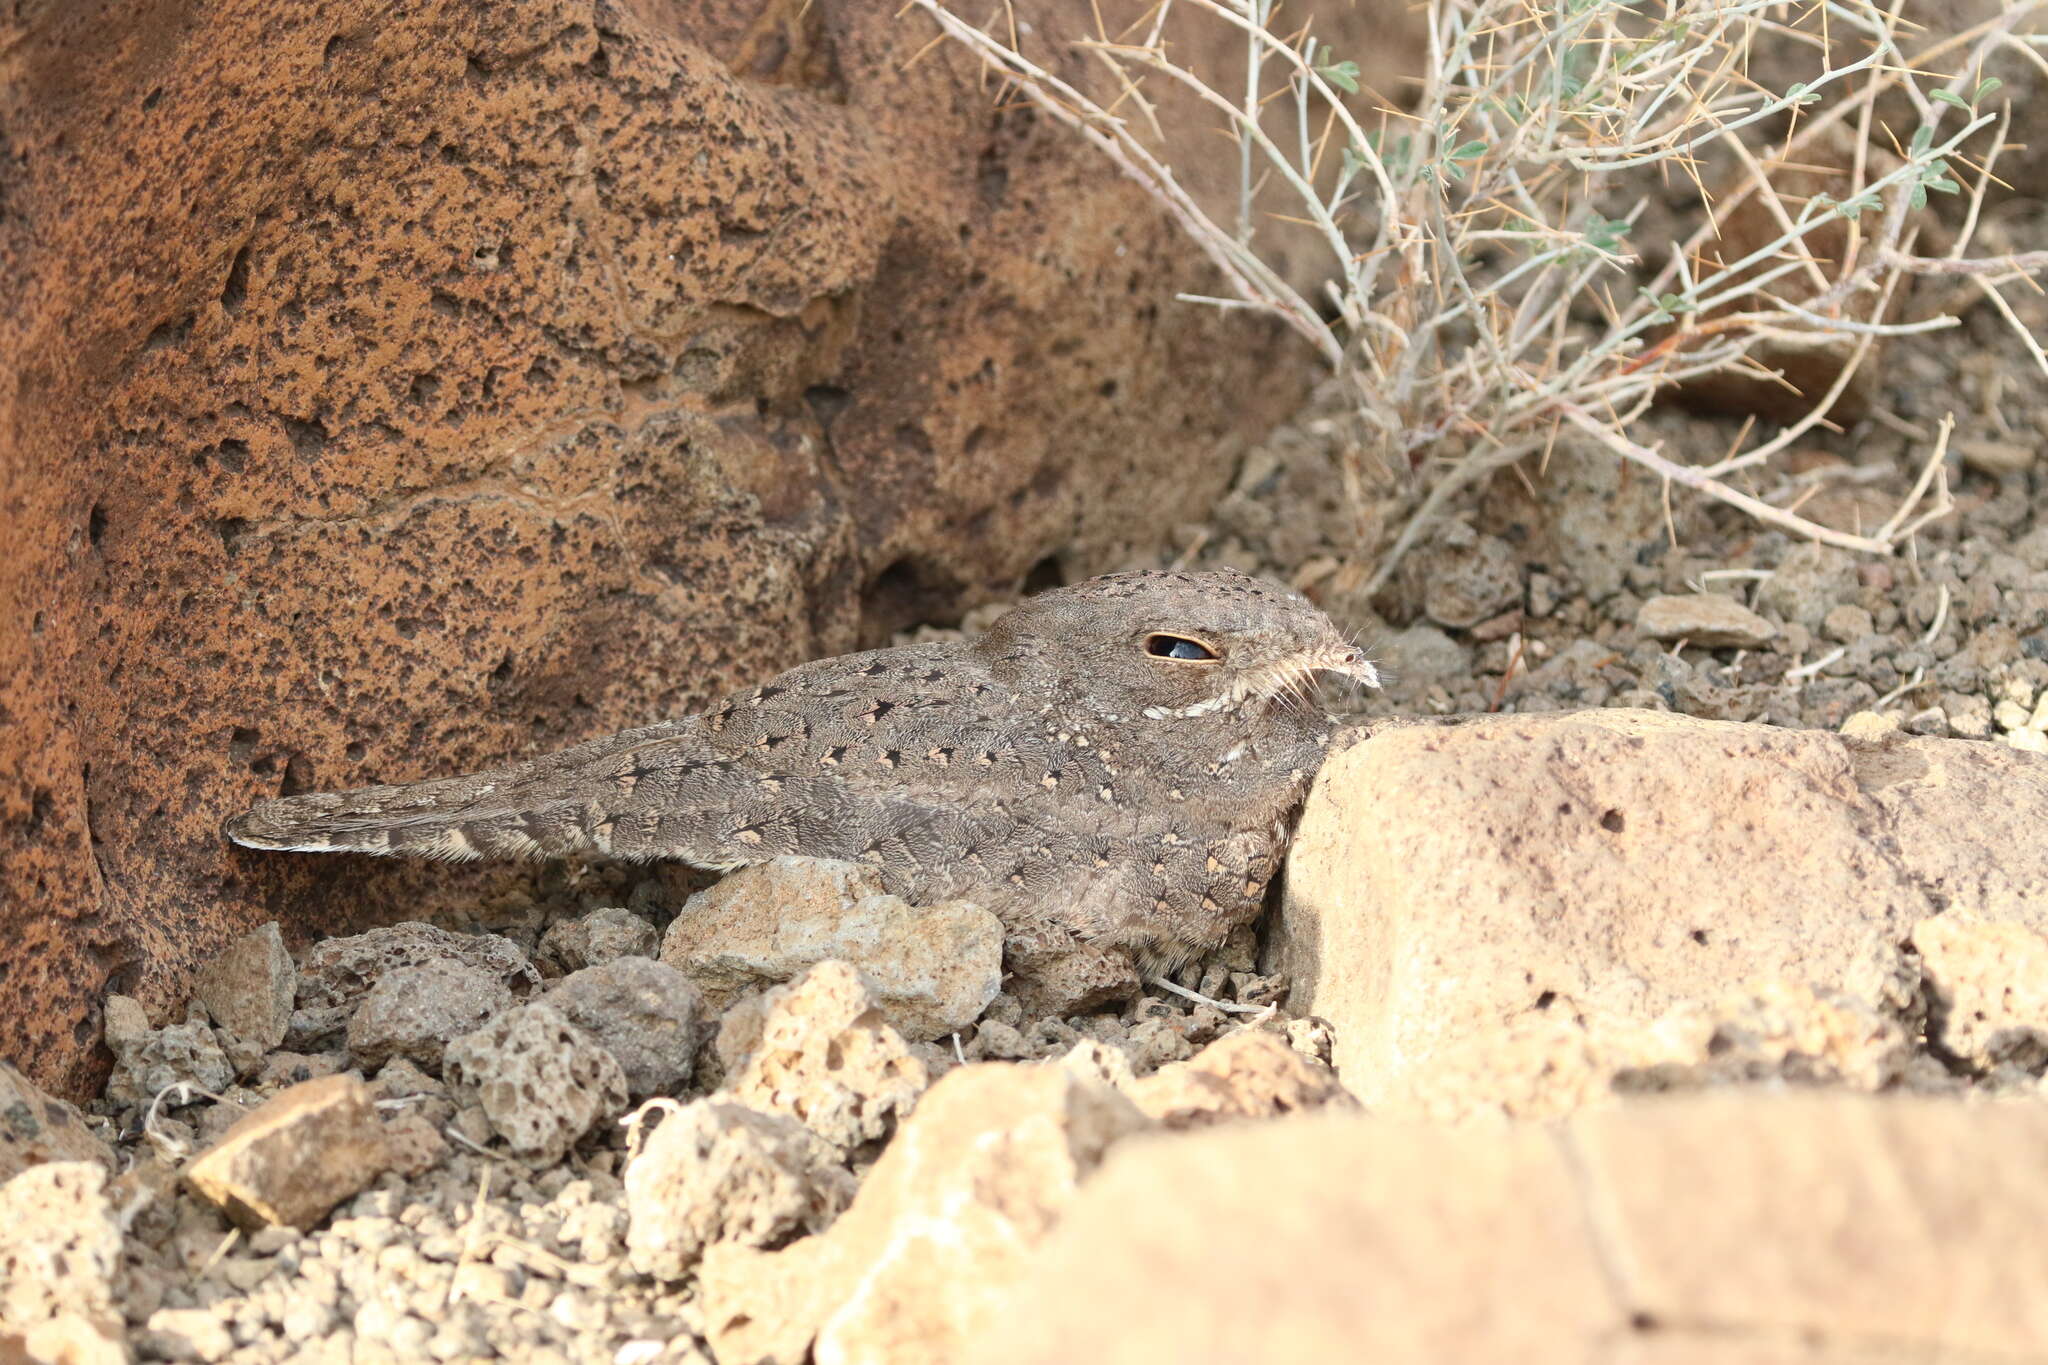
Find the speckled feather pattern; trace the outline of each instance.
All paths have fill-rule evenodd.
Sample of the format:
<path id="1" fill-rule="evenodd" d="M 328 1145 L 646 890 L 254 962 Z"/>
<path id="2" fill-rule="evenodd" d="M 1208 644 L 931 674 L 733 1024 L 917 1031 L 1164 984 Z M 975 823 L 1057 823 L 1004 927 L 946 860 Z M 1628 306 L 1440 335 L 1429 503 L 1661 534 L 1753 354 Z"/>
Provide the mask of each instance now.
<path id="1" fill-rule="evenodd" d="M 1233 571 L 1114 574 L 1043 594 L 1009 611 L 979 640 L 895 648 L 811 662 L 692 716 L 599 739 L 519 766 L 467 776 L 265 801 L 227 825 L 234 841 L 255 848 L 447 857 L 550 857 L 587 851 L 625 860 L 673 859 L 720 870 L 793 854 L 870 864 L 892 892 L 917 903 L 972 898 L 1017 930 L 1036 924 L 1173 959 L 1209 947 L 1256 912 L 1335 723 L 1310 703 L 1309 682 L 1325 670 L 1373 683 L 1373 669 L 1318 609 L 1292 592 Z M 1190 662 L 1153 653 L 1157 636 L 1193 641 L 1214 657 Z"/>

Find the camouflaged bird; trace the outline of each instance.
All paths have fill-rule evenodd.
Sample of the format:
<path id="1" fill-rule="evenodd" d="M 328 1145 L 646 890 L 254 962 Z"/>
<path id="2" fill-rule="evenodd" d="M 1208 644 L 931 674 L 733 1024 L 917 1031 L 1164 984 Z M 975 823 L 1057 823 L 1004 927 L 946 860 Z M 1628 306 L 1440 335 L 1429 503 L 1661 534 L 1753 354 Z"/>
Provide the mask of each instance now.
<path id="1" fill-rule="evenodd" d="M 1336 722 L 1311 701 L 1311 681 L 1325 671 L 1377 686 L 1375 669 L 1323 613 L 1297 594 L 1235 571 L 1121 573 L 1047 592 L 1010 609 L 979 639 L 906 646 L 810 662 L 698 714 L 599 739 L 523 764 L 475 775 L 267 800 L 227 824 L 229 837 L 250 848 L 410 855 L 434 858 L 549 857 L 588 852 L 626 860 L 671 859 L 722 871 L 791 854 L 872 865 L 890 892 L 920 905 L 969 898 L 1012 926 L 1035 919 L 1091 943 L 1174 962 L 1211 947 L 1256 913 Z"/>

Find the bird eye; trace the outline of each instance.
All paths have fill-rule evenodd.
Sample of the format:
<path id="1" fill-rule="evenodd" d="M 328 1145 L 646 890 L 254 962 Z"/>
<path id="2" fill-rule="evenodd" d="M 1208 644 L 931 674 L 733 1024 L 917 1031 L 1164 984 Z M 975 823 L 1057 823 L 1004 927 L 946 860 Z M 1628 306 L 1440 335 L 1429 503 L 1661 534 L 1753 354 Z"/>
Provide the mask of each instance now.
<path id="1" fill-rule="evenodd" d="M 1156 657 L 1180 661 L 1207 662 L 1217 661 L 1218 655 L 1208 646 L 1198 641 L 1187 637 L 1163 633 L 1155 633 L 1145 637 L 1144 646 L 1147 653 Z"/>

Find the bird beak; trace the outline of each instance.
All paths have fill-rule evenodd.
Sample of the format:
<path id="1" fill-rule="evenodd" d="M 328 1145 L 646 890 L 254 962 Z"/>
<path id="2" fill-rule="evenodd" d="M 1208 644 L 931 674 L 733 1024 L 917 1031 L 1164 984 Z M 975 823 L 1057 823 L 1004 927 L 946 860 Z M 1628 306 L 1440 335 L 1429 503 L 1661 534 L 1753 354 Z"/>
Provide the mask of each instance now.
<path id="1" fill-rule="evenodd" d="M 1370 688 L 1378 688 L 1380 684 L 1380 671 L 1372 666 L 1372 659 L 1366 659 L 1366 652 L 1361 649 L 1354 649 L 1343 663 L 1343 676 L 1354 677 Z"/>
<path id="2" fill-rule="evenodd" d="M 1378 672 L 1362 651 L 1354 647 L 1348 647 L 1332 655 L 1332 661 L 1323 666 L 1329 671 L 1340 673 L 1368 687 L 1379 688 L 1381 684 Z"/>

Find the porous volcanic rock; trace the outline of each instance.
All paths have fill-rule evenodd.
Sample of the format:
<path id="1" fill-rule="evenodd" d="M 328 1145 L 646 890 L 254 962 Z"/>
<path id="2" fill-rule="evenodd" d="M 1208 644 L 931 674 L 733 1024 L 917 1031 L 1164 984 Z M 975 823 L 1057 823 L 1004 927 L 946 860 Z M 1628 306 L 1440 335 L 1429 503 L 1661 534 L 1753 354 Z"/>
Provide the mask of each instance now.
<path id="1" fill-rule="evenodd" d="M 1099 152 L 1001 95 L 964 51 L 938 46 L 923 17 L 839 0 L 734 7 L 701 0 L 544 0 L 513 6 L 347 0 L 317 8 L 266 0 L 171 8 L 117 0 L 107 6 L 34 6 L 0 22 L 0 275 L 15 284 L 0 323 L 0 535 L 0 927 L 10 943 L 0 1047 L 43 1085 L 80 1096 L 103 1074 L 98 1003 L 112 987 L 159 1011 L 187 995 L 196 969 L 239 933 L 276 918 L 289 942 L 449 908 L 518 873 L 240 854 L 219 837 L 221 819 L 261 796 L 484 766 L 690 709 L 728 689 L 1010 590 L 1051 553 L 1078 571 L 1163 539 L 1222 490 L 1238 443 L 1292 409 L 1306 378 L 1271 323 L 1175 303 L 1176 291 L 1215 292 L 1199 253 Z M 1095 31 L 1087 0 L 1024 0 L 1015 17 L 1041 38 Z M 1086 55 L 1057 43 L 1063 71 L 1096 80 Z"/>

